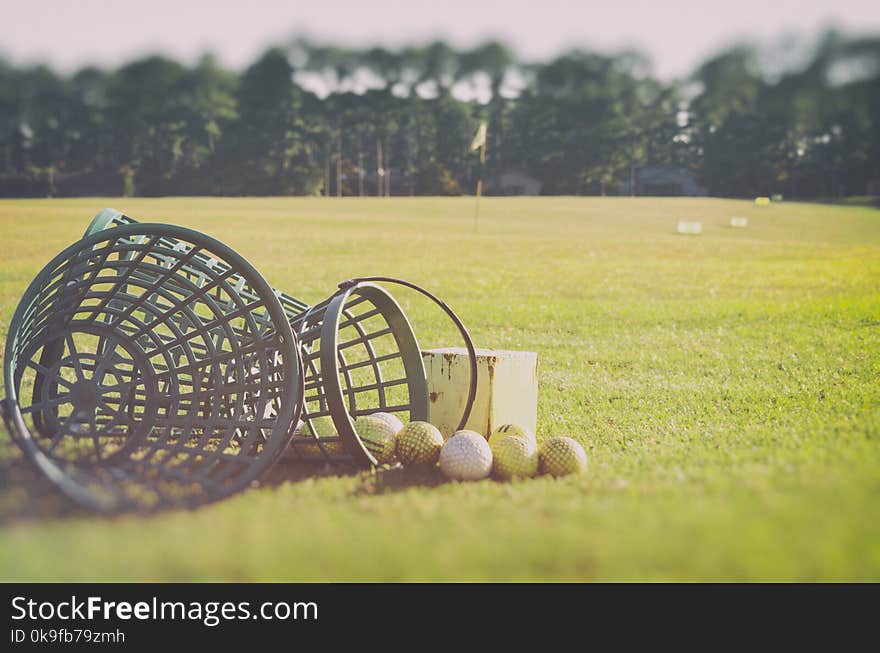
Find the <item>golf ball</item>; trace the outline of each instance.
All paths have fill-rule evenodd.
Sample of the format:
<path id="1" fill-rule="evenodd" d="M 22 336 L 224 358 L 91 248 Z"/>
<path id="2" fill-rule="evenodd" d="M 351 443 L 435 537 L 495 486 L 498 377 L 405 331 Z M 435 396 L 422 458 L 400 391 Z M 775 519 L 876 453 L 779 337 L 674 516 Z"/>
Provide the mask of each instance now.
<path id="1" fill-rule="evenodd" d="M 442 472 L 451 480 L 466 481 L 474 481 L 487 478 L 492 471 L 493 455 L 486 439 L 479 433 L 467 430 L 463 430 L 455 432 L 443 446 L 439 458 L 439 464 Z"/>
<path id="2" fill-rule="evenodd" d="M 397 435 L 396 442 L 396 452 L 399 461 L 405 465 L 436 465 L 444 440 L 439 430 L 429 423 L 417 421 L 406 424 Z"/>
<path id="3" fill-rule="evenodd" d="M 355 425 L 357 433 L 366 449 L 382 464 L 393 463 L 395 459 L 397 430 L 390 422 L 375 415 L 367 415 L 357 419 Z"/>
<path id="4" fill-rule="evenodd" d="M 493 457 L 493 472 L 496 477 L 503 480 L 532 477 L 537 474 L 539 461 L 536 449 L 531 442 L 521 436 L 506 436 L 495 440 L 491 445 Z"/>
<path id="5" fill-rule="evenodd" d="M 490 446 L 501 439 L 508 436 L 516 436 L 521 437 L 528 441 L 535 452 L 537 449 L 537 442 L 535 434 L 531 430 L 516 424 L 503 424 L 495 429 L 489 437 L 489 442 Z"/>
<path id="6" fill-rule="evenodd" d="M 587 456 L 582 446 L 572 438 L 559 436 L 544 441 L 539 450 L 539 466 L 542 473 L 554 476 L 562 476 L 570 474 L 576 474 L 585 472 L 587 468 Z"/>
<path id="7" fill-rule="evenodd" d="M 302 435 L 313 435 L 317 437 L 329 437 L 336 436 L 337 434 L 332 418 L 327 415 L 311 418 L 306 417 L 306 421 L 301 428 Z"/>

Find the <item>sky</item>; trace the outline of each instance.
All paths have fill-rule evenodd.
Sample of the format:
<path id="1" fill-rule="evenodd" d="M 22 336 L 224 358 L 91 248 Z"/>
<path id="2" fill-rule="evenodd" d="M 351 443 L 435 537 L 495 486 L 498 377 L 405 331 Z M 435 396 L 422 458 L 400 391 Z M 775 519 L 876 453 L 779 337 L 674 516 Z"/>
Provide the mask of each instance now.
<path id="1" fill-rule="evenodd" d="M 431 0 L 344 0 L 153 0 L 134 2 L 130 0 L 0 0 L 0 54 L 17 63 L 44 62 L 67 73 L 86 63 L 112 67 L 142 54 L 159 52 L 190 61 L 210 50 L 226 65 L 242 69 L 267 47 L 301 33 L 317 40 L 351 45 L 380 44 L 389 47 L 441 37 L 464 48 L 488 37 L 501 38 L 528 60 L 546 59 L 572 46 L 609 52 L 636 47 L 653 58 L 655 74 L 667 79 L 689 74 L 701 59 L 741 39 L 766 42 L 790 35 L 814 36 L 829 24 L 853 33 L 880 32 L 880 0 L 618 0 L 599 2 L 583 0 Z"/>

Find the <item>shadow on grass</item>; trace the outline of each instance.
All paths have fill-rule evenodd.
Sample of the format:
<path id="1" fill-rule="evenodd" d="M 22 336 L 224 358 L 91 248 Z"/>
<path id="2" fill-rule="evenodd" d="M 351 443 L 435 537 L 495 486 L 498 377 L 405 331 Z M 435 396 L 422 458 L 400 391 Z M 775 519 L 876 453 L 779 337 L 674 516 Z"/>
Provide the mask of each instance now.
<path id="1" fill-rule="evenodd" d="M 0 436 L 0 526 L 29 521 L 43 521 L 83 517 L 111 519 L 128 513 L 105 515 L 82 507 L 64 494 L 30 462 L 5 433 L 6 437 Z M 318 462 L 288 461 L 282 460 L 272 467 L 266 475 L 253 485 L 254 489 L 323 478 L 329 479 L 348 477 L 358 479 L 352 496 L 370 496 L 403 491 L 417 487 L 434 487 L 445 482 L 438 469 L 387 467 L 371 470 L 365 470 L 349 464 Z M 173 507 L 143 513 L 145 516 L 173 512 Z"/>
<path id="2" fill-rule="evenodd" d="M 427 468 L 421 467 L 405 468 L 398 466 L 378 469 L 371 472 L 364 472 L 360 483 L 354 493 L 355 496 L 363 496 L 378 495 L 409 490 L 416 487 L 424 488 L 436 487 L 447 482 L 437 468 Z"/>
<path id="3" fill-rule="evenodd" d="M 330 478 L 351 477 L 361 475 L 365 471 L 351 464 L 341 463 L 331 463 L 320 461 L 294 461 L 281 459 L 255 484 L 259 487 L 281 485 L 287 483 L 297 483 L 316 478 Z"/>
<path id="4" fill-rule="evenodd" d="M 447 482 L 437 468 L 421 468 L 417 467 L 405 468 L 399 465 L 368 470 L 363 469 L 350 464 L 317 462 L 281 461 L 259 482 L 259 486 L 274 486 L 286 483 L 294 483 L 317 478 L 354 478 L 358 481 L 352 496 L 369 496 L 409 490 L 418 487 L 434 487 Z"/>
<path id="5" fill-rule="evenodd" d="M 80 516 L 92 514 L 62 493 L 54 484 L 30 463 L 23 454 L 7 437 L 0 437 L 0 526 L 5 526 L 14 522 L 34 520 L 44 520 Z"/>

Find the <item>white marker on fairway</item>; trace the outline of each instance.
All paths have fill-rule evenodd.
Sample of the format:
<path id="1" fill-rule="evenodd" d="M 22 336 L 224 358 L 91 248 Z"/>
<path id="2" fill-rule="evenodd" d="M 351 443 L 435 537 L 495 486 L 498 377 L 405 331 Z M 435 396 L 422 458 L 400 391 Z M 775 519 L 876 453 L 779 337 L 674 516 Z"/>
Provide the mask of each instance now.
<path id="1" fill-rule="evenodd" d="M 748 219 L 745 217 L 740 217 L 734 216 L 730 218 L 730 227 L 735 228 L 748 228 Z"/>
<path id="2" fill-rule="evenodd" d="M 677 227 L 677 233 L 687 235 L 698 235 L 702 233 L 702 223 L 700 222 L 679 221 Z"/>

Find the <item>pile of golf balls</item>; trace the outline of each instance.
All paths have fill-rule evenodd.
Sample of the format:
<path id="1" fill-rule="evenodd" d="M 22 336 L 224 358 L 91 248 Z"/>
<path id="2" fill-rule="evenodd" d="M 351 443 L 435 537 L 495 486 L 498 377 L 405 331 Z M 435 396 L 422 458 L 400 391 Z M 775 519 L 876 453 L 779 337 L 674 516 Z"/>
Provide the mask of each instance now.
<path id="1" fill-rule="evenodd" d="M 499 480 L 525 479 L 541 474 L 557 477 L 584 473 L 587 468 L 587 456 L 582 446 L 572 438 L 559 436 L 546 439 L 539 447 L 535 434 L 530 430 L 517 424 L 504 424 L 495 429 L 488 438 L 473 430 L 458 430 L 446 440 L 436 427 L 424 421 L 413 421 L 404 425 L 398 417 L 388 413 L 378 412 L 357 418 L 355 425 L 358 434 L 366 448 L 380 464 L 396 464 L 426 468 L 438 467 L 447 478 L 454 481 L 479 481 L 491 476 Z M 324 431 L 325 424 L 317 423 L 315 430 Z"/>

